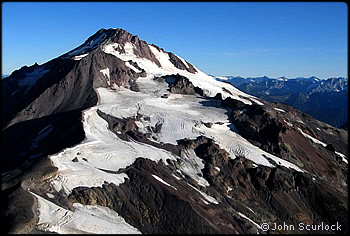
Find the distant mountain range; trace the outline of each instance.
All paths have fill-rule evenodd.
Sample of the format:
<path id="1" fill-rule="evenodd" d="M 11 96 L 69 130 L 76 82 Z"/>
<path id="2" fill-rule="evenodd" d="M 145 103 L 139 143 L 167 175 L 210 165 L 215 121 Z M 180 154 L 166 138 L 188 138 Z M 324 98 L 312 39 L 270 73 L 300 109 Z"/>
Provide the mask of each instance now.
<path id="1" fill-rule="evenodd" d="M 279 102 L 288 104 L 314 117 L 319 120 L 323 121 L 336 127 L 345 127 L 348 120 L 348 79 L 343 77 L 331 78 L 324 80 L 318 78 L 314 76 L 308 78 L 300 77 L 292 79 L 289 79 L 285 77 L 275 78 L 270 78 L 266 76 L 253 78 L 249 77 L 247 78 L 228 76 L 218 77 L 220 76 L 213 76 L 218 80 L 230 83 L 243 92 L 253 95 L 270 102 Z"/>

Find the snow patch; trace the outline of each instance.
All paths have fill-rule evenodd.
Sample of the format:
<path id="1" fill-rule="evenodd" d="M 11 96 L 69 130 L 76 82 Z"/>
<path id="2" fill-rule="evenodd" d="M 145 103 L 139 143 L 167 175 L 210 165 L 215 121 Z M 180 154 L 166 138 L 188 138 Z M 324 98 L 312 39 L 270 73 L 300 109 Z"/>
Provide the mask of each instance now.
<path id="1" fill-rule="evenodd" d="M 299 128 L 298 129 L 302 135 L 311 140 L 312 140 L 312 142 L 322 145 L 324 147 L 325 147 L 328 145 L 319 140 L 305 133 Z M 345 155 L 337 151 L 334 152 L 341 157 L 342 157 L 342 161 L 343 161 L 348 164 L 348 162 Z"/>
<path id="2" fill-rule="evenodd" d="M 182 179 L 174 174 L 171 175 L 177 179 L 177 180 L 181 180 Z"/>
<path id="3" fill-rule="evenodd" d="M 165 181 L 159 177 L 160 176 L 154 175 L 152 173 L 152 177 L 153 177 L 160 182 L 166 185 L 175 189 L 176 191 L 177 189 Z"/>
<path id="4" fill-rule="evenodd" d="M 262 105 L 261 106 L 265 104 L 261 102 L 260 101 L 253 97 L 250 97 L 250 101 L 251 100 L 258 104 L 258 105 Z"/>
<path id="5" fill-rule="evenodd" d="M 103 75 L 108 77 L 109 79 L 110 77 L 110 73 L 109 68 L 105 68 L 107 69 L 101 69 L 100 71 Z"/>
<path id="6" fill-rule="evenodd" d="M 274 109 L 281 112 L 285 112 L 283 109 L 275 108 Z"/>
<path id="7" fill-rule="evenodd" d="M 346 162 L 344 163 L 348 164 L 348 162 L 345 155 L 339 152 L 335 151 L 335 153 L 341 157 L 343 162 Z"/>
<path id="8" fill-rule="evenodd" d="M 241 114 L 247 111 L 248 110 L 244 108 L 244 109 L 241 110 L 239 114 Z"/>
<path id="9" fill-rule="evenodd" d="M 100 71 L 103 75 L 107 77 L 107 84 L 110 85 L 111 85 L 110 80 L 110 72 L 109 68 L 105 68 L 107 69 L 101 69 Z"/>
<path id="10" fill-rule="evenodd" d="M 201 170 L 205 167 L 203 161 L 203 160 L 196 156 L 196 155 L 193 149 L 187 149 L 183 151 L 184 155 L 182 158 L 184 161 L 180 167 L 181 172 L 182 172 L 187 175 L 193 179 L 200 185 L 204 187 L 209 186 L 211 186 L 210 185 L 205 178 L 199 176 L 198 174 L 202 174 Z"/>
<path id="11" fill-rule="evenodd" d="M 141 73 L 143 71 L 141 71 L 132 65 L 128 62 L 125 62 L 125 65 L 130 68 L 135 72 L 137 73 Z"/>
<path id="12" fill-rule="evenodd" d="M 288 126 L 293 127 L 293 125 L 285 120 L 284 121 Z"/>
<path id="13" fill-rule="evenodd" d="M 213 204 L 219 204 L 219 202 L 214 198 L 199 190 L 195 187 L 190 184 L 187 184 L 190 186 L 198 192 L 204 197 L 206 201 L 204 201 L 207 205 L 208 203 L 209 202 Z M 206 202 L 207 200 L 208 202 Z"/>
<path id="14" fill-rule="evenodd" d="M 29 192 L 37 198 L 38 202 L 38 213 L 39 220 L 37 224 L 40 230 L 54 232 L 61 234 L 85 233 L 94 234 L 140 234 L 141 232 L 137 229 L 125 222 L 126 221 L 114 211 L 106 207 L 96 205 L 92 206 L 73 203 L 74 211 L 67 210 L 47 200 L 32 192 Z"/>
<path id="15" fill-rule="evenodd" d="M 303 132 L 301 128 L 298 128 L 299 132 L 305 137 L 311 140 L 315 143 L 319 144 L 325 147 L 328 145 L 315 138 Z"/>
<path id="16" fill-rule="evenodd" d="M 81 46 L 67 54 L 70 57 L 78 55 L 85 52 L 86 51 L 94 47 L 97 43 L 101 41 L 101 40 L 105 34 L 105 33 L 101 34 L 97 39 L 93 40 L 91 40 L 88 44 L 84 45 Z M 83 54 L 81 55 L 85 55 L 85 56 L 87 55 Z"/>
<path id="17" fill-rule="evenodd" d="M 261 226 L 249 218 L 243 214 L 239 212 L 237 212 L 240 217 L 241 215 L 241 217 L 246 219 L 252 223 L 258 228 L 261 229 Z"/>
<path id="18" fill-rule="evenodd" d="M 227 194 L 234 189 L 232 189 L 232 188 L 228 186 L 226 191 L 226 195 Z"/>
<path id="19" fill-rule="evenodd" d="M 182 58 L 176 55 L 183 63 L 188 69 L 189 67 L 186 61 Z"/>
<path id="20" fill-rule="evenodd" d="M 80 60 L 90 54 L 88 53 L 80 55 L 78 55 L 71 58 L 75 60 Z"/>
<path id="21" fill-rule="evenodd" d="M 268 153 L 255 146 L 235 132 L 233 132 L 234 128 L 228 120 L 222 125 L 214 124 L 210 129 L 203 125 L 195 128 L 204 134 L 208 137 L 214 139 L 215 143 L 225 150 L 229 153 L 231 159 L 234 159 L 238 156 L 242 156 L 258 164 L 270 167 L 274 167 L 274 165 L 269 162 L 267 158 L 271 159 L 280 165 L 297 170 L 297 171 L 304 172 L 304 171 L 294 164 L 284 160 L 278 157 Z"/>

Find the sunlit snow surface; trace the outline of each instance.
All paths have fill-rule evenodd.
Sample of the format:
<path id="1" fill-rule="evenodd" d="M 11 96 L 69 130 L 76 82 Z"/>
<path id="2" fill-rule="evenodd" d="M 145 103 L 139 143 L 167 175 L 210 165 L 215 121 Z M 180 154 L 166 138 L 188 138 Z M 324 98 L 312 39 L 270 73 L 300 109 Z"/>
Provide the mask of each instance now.
<path id="1" fill-rule="evenodd" d="M 209 186 L 208 182 L 200 175 L 204 165 L 202 160 L 195 153 L 193 149 L 184 150 L 183 156 L 179 157 L 165 150 L 134 141 L 124 141 L 109 130 L 107 122 L 97 114 L 97 108 L 103 112 L 119 118 L 127 118 L 142 115 L 150 119 L 141 118 L 136 123 L 140 132 L 149 132 L 147 127 L 153 127 L 157 124 L 162 124 L 160 132 L 151 134 L 151 141 L 159 143 L 170 143 L 176 145 L 179 139 L 194 139 L 201 135 L 212 138 L 219 145 L 229 153 L 232 159 L 242 156 L 260 165 L 273 166 L 265 157 L 273 159 L 277 164 L 299 171 L 303 171 L 295 165 L 263 151 L 250 143 L 239 135 L 229 121 L 228 116 L 231 111 L 220 106 L 220 102 L 217 100 L 198 97 L 191 95 L 171 94 L 167 91 L 168 83 L 153 80 L 154 76 L 159 76 L 179 73 L 189 78 L 194 85 L 203 89 L 208 96 L 214 96 L 219 92 L 225 97 L 229 96 L 250 105 L 252 100 L 262 105 L 258 100 L 238 90 L 232 86 L 218 81 L 198 70 L 195 74 L 175 68 L 169 60 L 168 54 L 159 51 L 154 47 L 150 46 L 151 50 L 162 65 L 161 69 L 154 63 L 146 59 L 140 58 L 133 54 L 133 47 L 132 43 L 126 43 L 124 49 L 127 53 L 121 54 L 115 49 L 119 45 L 113 44 L 105 45 L 103 50 L 118 57 L 126 62 L 130 60 L 136 62 L 138 66 L 146 71 L 147 77 L 143 78 L 138 78 L 137 82 L 140 92 L 134 92 L 125 88 L 111 85 L 112 88 L 96 88 L 99 98 L 99 104 L 83 112 L 83 127 L 87 138 L 81 143 L 49 157 L 58 169 L 57 177 L 50 182 L 57 191 L 63 190 L 68 195 L 75 187 L 82 186 L 90 187 L 101 186 L 106 182 L 118 185 L 123 183 L 128 176 L 124 174 L 117 174 L 113 172 L 130 165 L 139 157 L 147 158 L 155 161 L 180 158 L 183 162 L 177 171 L 181 179 L 186 175 L 194 179 L 198 185 Z M 86 211 L 102 211 L 101 208 L 90 206 L 74 205 L 76 210 L 66 214 L 75 215 L 83 214 L 68 226 L 71 231 L 62 231 L 62 228 L 54 228 L 62 218 L 54 217 L 57 212 L 53 208 L 52 203 L 47 200 L 43 201 L 38 197 L 42 204 L 38 207 L 41 213 L 39 222 L 50 221 L 54 232 L 78 232 L 84 230 L 82 226 L 91 218 L 83 218 Z M 109 68 L 101 70 L 101 78 L 109 79 Z M 108 233 L 109 227 L 104 231 L 96 225 L 97 229 L 89 229 L 88 232 Z M 218 204 L 216 200 L 202 194 L 207 202 Z M 202 123 L 213 123 L 210 129 Z M 50 217 L 44 212 L 56 212 Z M 168 99 L 160 97 L 165 94 L 169 94 Z M 166 182 L 158 177 L 153 176 L 160 182 Z M 124 222 L 125 229 L 130 230 L 129 226 Z M 133 67 L 130 63 L 126 63 L 128 67 Z M 109 214 L 118 214 L 110 210 Z M 223 87 L 231 93 L 223 91 Z M 78 55 L 77 51 L 71 54 Z M 78 50 L 80 54 L 82 50 Z"/>
<path id="2" fill-rule="evenodd" d="M 86 56 L 90 54 L 87 53 L 85 54 L 74 56 L 71 58 L 75 60 L 80 60 Z"/>
<path id="3" fill-rule="evenodd" d="M 166 185 L 175 189 L 176 191 L 177 189 L 165 181 L 159 177 L 160 176 L 154 175 L 152 173 L 152 177 L 153 177 L 160 182 Z"/>
<path id="4" fill-rule="evenodd" d="M 274 108 L 276 111 L 285 112 L 283 109 L 275 108 Z"/>
<path id="5" fill-rule="evenodd" d="M 38 210 L 39 222 L 37 223 L 39 230 L 55 232 L 62 234 L 87 234 L 140 234 L 140 231 L 126 223 L 125 220 L 114 211 L 106 207 L 98 206 L 83 205 L 78 203 L 73 203 L 74 211 L 67 210 L 31 192 L 38 200 L 39 209 Z"/>
<path id="6" fill-rule="evenodd" d="M 217 81 L 210 76 L 202 72 L 195 67 L 194 68 L 199 72 L 195 73 L 191 73 L 186 70 L 182 70 L 175 67 L 171 62 L 167 53 L 160 51 L 156 48 L 150 45 L 148 45 L 152 52 L 161 64 L 161 67 L 159 67 L 153 62 L 147 59 L 138 57 L 134 53 L 134 45 L 128 41 L 124 46 L 117 43 L 108 44 L 103 47 L 103 51 L 107 53 L 111 54 L 117 57 L 126 62 L 131 60 L 137 63 L 140 68 L 144 69 L 149 76 L 160 76 L 172 74 L 177 74 L 177 73 L 186 77 L 192 82 L 194 86 L 197 86 L 203 89 L 206 95 L 210 97 L 214 97 L 218 93 L 222 94 L 223 98 L 230 97 L 241 101 L 246 104 L 251 104 L 252 102 L 247 98 L 250 98 L 261 105 L 264 105 L 252 96 L 246 94 L 237 89 L 230 84 L 224 83 Z M 119 47 L 124 47 L 125 53 L 121 53 L 116 50 Z M 223 88 L 231 92 L 229 93 L 223 90 Z M 184 60 L 181 57 L 180 60 Z M 239 97 L 241 96 L 246 98 Z"/>
<path id="7" fill-rule="evenodd" d="M 132 141 L 123 141 L 108 129 L 108 123 L 97 114 L 97 109 L 119 118 L 135 117 L 138 113 L 151 119 L 141 119 L 137 124 L 141 132 L 146 131 L 146 126 L 153 127 L 158 123 L 162 123 L 161 132 L 152 134 L 152 141 L 160 143 L 170 143 L 176 145 L 178 140 L 186 138 L 194 139 L 201 135 L 213 138 L 217 144 L 228 152 L 231 158 L 242 156 L 258 164 L 274 167 L 265 157 L 271 158 L 278 164 L 301 171 L 297 166 L 261 150 L 247 141 L 234 131 L 234 127 L 229 125 L 228 115 L 229 111 L 220 107 L 218 101 L 201 98 L 190 95 L 170 94 L 168 98 L 159 98 L 160 94 L 166 93 L 166 83 L 156 82 L 149 78 L 145 78 L 138 81 L 140 92 L 134 92 L 128 89 L 122 88 L 115 90 L 104 88 L 97 89 L 100 99 L 100 104 L 84 112 L 83 116 L 84 120 L 83 124 L 87 139 L 82 143 L 74 147 L 66 149 L 56 155 L 51 156 L 51 160 L 59 169 L 59 176 L 53 183 L 57 190 L 63 188 L 67 195 L 74 188 L 80 186 L 101 186 L 105 181 L 120 184 L 128 177 L 124 174 L 114 174 L 105 172 L 104 170 L 115 171 L 132 164 L 138 156 L 157 161 L 161 159 L 177 159 L 175 155 L 167 151 L 145 144 Z M 183 157 L 185 163 L 181 170 L 188 175 L 194 178 L 201 185 L 208 186 L 207 181 L 197 175 L 204 166 L 194 152 L 188 150 Z M 203 123 L 208 122 L 214 123 L 211 128 L 207 128 Z M 79 162 L 71 162 L 76 157 Z M 224 124 L 214 124 L 219 121 Z"/>

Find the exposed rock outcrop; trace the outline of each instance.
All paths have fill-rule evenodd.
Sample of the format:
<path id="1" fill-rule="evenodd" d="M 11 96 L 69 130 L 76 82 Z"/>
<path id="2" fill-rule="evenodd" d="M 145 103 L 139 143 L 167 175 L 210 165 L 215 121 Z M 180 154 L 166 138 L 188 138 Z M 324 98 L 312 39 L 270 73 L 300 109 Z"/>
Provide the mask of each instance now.
<path id="1" fill-rule="evenodd" d="M 169 52 L 168 55 L 169 53 L 169 59 L 177 68 L 182 70 L 186 70 L 192 73 L 196 73 L 198 71 L 192 66 L 194 65 L 192 65 L 186 61 L 185 60 L 186 65 L 185 66 L 184 62 L 175 55 L 173 53 Z"/>
<path id="2" fill-rule="evenodd" d="M 140 120 L 141 116 L 125 118 L 123 119 L 112 116 L 101 111 L 97 110 L 98 115 L 102 118 L 108 122 L 108 126 L 110 130 L 120 138 L 126 141 L 130 141 L 130 139 L 151 145 L 155 147 L 163 149 L 171 152 L 176 155 L 180 155 L 181 150 L 178 146 L 168 143 L 161 143 L 155 142 L 150 139 L 152 133 L 156 133 L 160 131 L 162 123 L 157 124 L 153 127 L 149 127 L 149 133 L 143 133 L 139 131 L 137 126 L 135 122 L 136 121 Z"/>
<path id="3" fill-rule="evenodd" d="M 239 134 L 255 145 L 266 151 L 298 165 L 311 173 L 327 179 L 339 189 L 345 190 L 344 187 L 347 183 L 347 165 L 344 161 L 338 162 L 339 156 L 334 151 L 347 155 L 347 136 L 346 131 L 332 127 L 322 122 L 316 120 L 310 116 L 297 110 L 290 106 L 285 104 L 264 102 L 263 106 L 255 104 L 250 105 L 246 105 L 239 101 L 230 98 L 222 99 L 220 95 L 216 97 L 221 100 L 222 106 L 231 108 L 232 110 L 230 117 L 232 124 L 239 130 Z M 327 149 L 327 144 L 332 145 L 335 151 Z M 316 142 L 305 136 L 306 134 L 318 141 Z M 324 142 L 324 145 L 319 144 Z"/>
<path id="4" fill-rule="evenodd" d="M 204 96 L 204 93 L 202 89 L 193 85 L 189 80 L 189 79 L 181 75 L 177 74 L 175 75 L 171 75 L 164 76 L 155 79 L 161 80 L 165 80 L 164 81 L 169 84 L 169 90 L 171 93 L 180 94 L 195 95 L 200 96 Z"/>
<path id="5" fill-rule="evenodd" d="M 195 140 L 186 140 L 181 143 L 186 147 L 194 149 L 198 157 L 204 160 L 206 166 L 202 169 L 203 175 L 214 188 L 222 194 L 226 195 L 230 198 L 240 202 L 252 209 L 259 222 L 263 222 L 265 217 L 265 222 L 284 223 L 291 225 L 297 225 L 301 222 L 305 224 L 319 224 L 323 223 L 332 224 L 341 223 L 343 232 L 347 231 L 348 226 L 346 217 L 347 207 L 347 193 L 339 190 L 330 182 L 326 181 L 321 178 L 315 179 L 311 174 L 299 172 L 284 167 L 270 168 L 262 166 L 254 166 L 252 162 L 242 157 L 237 158 L 233 160 L 229 158 L 228 153 L 222 149 L 210 139 L 204 137 L 200 137 Z M 318 200 L 314 201 L 316 195 Z M 297 228 L 294 232 L 298 232 Z"/>
<path id="6" fill-rule="evenodd" d="M 129 178 L 125 183 L 118 186 L 111 184 L 107 184 L 100 188 L 87 188 L 81 187 L 74 189 L 70 197 L 70 201 L 86 204 L 96 204 L 110 207 L 123 216 L 128 223 L 139 229 L 143 233 L 184 233 L 188 234 L 193 233 L 233 233 L 256 232 L 256 229 L 240 219 L 234 212 L 226 211 L 224 206 L 210 204 L 208 205 L 201 200 L 202 196 L 184 181 L 179 181 L 174 178 L 170 170 L 164 164 L 155 162 L 147 159 L 139 158 L 134 164 L 126 168 L 125 171 Z M 155 178 L 151 175 L 156 175 L 171 186 L 166 185 Z M 220 215 L 220 221 L 215 219 Z"/>

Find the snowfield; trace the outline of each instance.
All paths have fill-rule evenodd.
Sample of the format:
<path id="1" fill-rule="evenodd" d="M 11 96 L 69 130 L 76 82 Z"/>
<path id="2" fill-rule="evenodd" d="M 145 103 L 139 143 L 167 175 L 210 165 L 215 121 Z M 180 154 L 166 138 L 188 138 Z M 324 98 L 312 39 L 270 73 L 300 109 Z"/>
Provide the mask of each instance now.
<path id="1" fill-rule="evenodd" d="M 139 67 L 145 70 L 148 76 L 153 77 L 158 76 L 158 77 L 171 74 L 177 74 L 177 73 L 186 77 L 194 84 L 192 85 L 202 88 L 207 96 L 214 97 L 217 93 L 221 93 L 223 98 L 230 97 L 241 101 L 246 104 L 252 104 L 252 100 L 263 106 L 263 104 L 254 97 L 250 95 L 244 93 L 229 84 L 217 81 L 210 76 L 200 71 L 198 68 L 194 67 L 197 71 L 197 73 L 191 73 L 186 70 L 182 70 L 175 67 L 171 62 L 167 53 L 160 51 L 156 48 L 150 45 L 148 45 L 152 52 L 161 64 L 161 67 L 159 67 L 153 62 L 147 59 L 138 57 L 134 54 L 134 45 L 128 41 L 125 45 L 114 43 L 104 45 L 103 52 L 111 54 L 117 57 L 126 62 L 130 60 L 137 63 Z M 116 50 L 114 50 L 119 47 L 123 47 L 126 53 L 121 53 Z M 184 61 L 180 56 L 179 59 Z M 186 61 L 184 64 L 187 65 Z M 226 90 L 230 92 L 226 92 Z"/>
<path id="2" fill-rule="evenodd" d="M 74 203 L 73 206 L 75 210 L 71 211 L 61 207 L 41 197 L 34 193 L 30 192 L 37 198 L 39 207 L 38 209 L 39 213 L 39 217 L 38 228 L 45 231 L 55 232 L 61 234 L 142 234 L 139 230 L 127 224 L 123 218 L 119 216 L 116 212 L 106 207 L 98 206 L 83 205 L 78 203 Z"/>
<path id="3" fill-rule="evenodd" d="M 146 71 L 147 76 L 136 81 L 140 91 L 135 92 L 125 88 L 116 86 L 112 88 L 97 88 L 99 103 L 83 112 L 83 126 L 86 137 L 82 143 L 50 156 L 52 162 L 58 169 L 58 174 L 51 184 L 58 191 L 63 190 L 68 196 L 75 187 L 82 186 L 90 187 L 101 186 L 106 182 L 120 185 L 129 177 L 125 174 L 115 174 L 115 172 L 130 165 L 139 157 L 147 158 L 155 161 L 180 158 L 184 163 L 178 171 L 180 176 L 187 175 L 194 179 L 200 186 L 210 186 L 206 179 L 199 176 L 204 166 L 201 158 L 197 157 L 193 149 L 184 150 L 183 156 L 179 157 L 168 151 L 146 144 L 134 141 L 125 141 L 117 137 L 113 132 L 109 130 L 107 122 L 96 113 L 98 109 L 107 114 L 120 118 L 136 117 L 141 115 L 150 119 L 141 118 L 136 123 L 140 132 L 149 132 L 149 127 L 161 126 L 160 131 L 151 133 L 151 141 L 159 143 L 168 143 L 176 145 L 179 139 L 195 139 L 202 135 L 213 139 L 219 146 L 227 151 L 232 159 L 243 156 L 257 164 L 271 167 L 276 166 L 269 162 L 268 158 L 272 159 L 276 164 L 300 171 L 304 170 L 291 163 L 268 153 L 253 145 L 239 135 L 229 121 L 230 110 L 220 106 L 220 101 L 212 99 L 180 94 L 169 94 L 167 82 L 153 81 L 153 77 L 178 73 L 189 78 L 194 85 L 203 89 L 208 96 L 214 96 L 218 93 L 241 101 L 246 104 L 250 104 L 254 101 L 261 105 L 264 105 L 253 97 L 242 92 L 230 85 L 216 80 L 200 71 L 194 74 L 184 70 L 177 69 L 169 60 L 168 54 L 160 51 L 153 46 L 149 46 L 163 67 L 158 67 L 155 63 L 143 58 L 135 57 L 132 43 L 126 43 L 124 55 L 113 49 L 121 45 L 115 44 L 104 45 L 103 50 L 124 60 L 127 66 L 138 72 L 138 70 L 127 61 L 131 60 L 137 63 L 139 67 Z M 34 194 L 39 200 L 39 224 L 43 229 L 61 233 L 139 233 L 139 231 L 126 223 L 117 213 L 109 209 L 98 206 L 84 206 L 80 204 L 74 204 L 75 210 L 71 211 L 66 210 L 43 198 Z M 219 204 L 215 199 L 193 187 L 202 194 L 204 203 Z M 87 48 L 91 47 L 101 39 L 96 39 L 93 43 L 70 53 L 71 56 L 81 53 Z M 106 68 L 99 72 L 109 83 L 110 69 Z M 152 175 L 155 179 L 168 186 L 173 187 L 158 176 Z M 213 123 L 210 129 L 204 123 Z M 161 98 L 163 94 L 168 94 L 168 98 Z M 47 131 L 43 130 L 41 135 L 45 135 Z M 187 63 L 181 58 L 187 67 Z"/>
<path id="4" fill-rule="evenodd" d="M 50 157 L 54 165 L 59 168 L 59 174 L 53 185 L 58 192 L 62 188 L 68 195 L 73 188 L 80 186 L 90 187 L 95 186 L 101 186 L 105 181 L 119 185 L 128 177 L 124 174 L 113 174 L 104 170 L 115 171 L 130 165 L 139 157 L 143 157 L 156 161 L 169 159 L 176 160 L 177 156 L 165 150 L 156 148 L 150 145 L 133 141 L 126 141 L 122 140 L 109 130 L 107 122 L 97 114 L 97 109 L 119 118 L 135 117 L 140 114 L 151 119 L 141 119 L 137 124 L 141 132 L 146 131 L 146 127 L 153 127 L 157 124 L 163 124 L 159 133 L 152 133 L 151 141 L 161 143 L 170 143 L 176 145 L 178 140 L 186 138 L 194 139 L 201 135 L 213 138 L 218 145 L 229 153 L 232 160 L 238 156 L 243 156 L 259 165 L 274 167 L 266 158 L 270 158 L 280 165 L 302 171 L 298 166 L 268 153 L 253 145 L 236 133 L 234 128 L 229 122 L 228 118 L 229 110 L 220 107 L 218 101 L 196 97 L 191 95 L 171 94 L 167 99 L 159 98 L 160 94 L 167 93 L 165 82 L 156 82 L 149 78 L 144 78 L 139 81 L 140 92 L 136 92 L 123 88 L 116 90 L 101 88 L 97 89 L 100 99 L 100 104 L 87 110 L 83 114 L 83 124 L 86 137 L 85 141 L 74 147 L 68 148 L 57 154 Z M 181 171 L 194 178 L 200 185 L 208 186 L 207 180 L 197 175 L 204 166 L 201 159 L 197 157 L 193 151 L 187 150 L 182 158 L 186 164 L 181 167 Z M 212 122 L 213 124 L 211 128 L 206 127 L 203 123 Z M 78 161 L 72 162 L 75 157 Z M 154 83 L 160 84 L 155 87 Z"/>
<path id="5" fill-rule="evenodd" d="M 280 158 L 264 151 L 259 148 L 255 146 L 235 132 L 235 127 L 228 121 L 223 124 L 214 124 L 210 129 L 204 125 L 195 128 L 205 134 L 205 136 L 212 138 L 219 146 L 227 151 L 230 155 L 231 159 L 235 159 L 237 157 L 243 157 L 252 161 L 259 165 L 262 165 L 270 167 L 276 167 L 269 162 L 267 158 L 271 159 L 279 165 L 285 167 L 294 169 L 301 172 L 305 172 L 294 164 Z"/>

